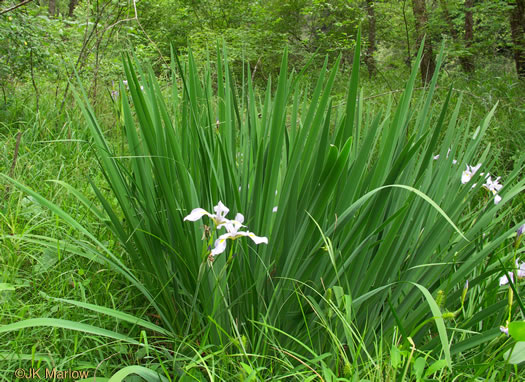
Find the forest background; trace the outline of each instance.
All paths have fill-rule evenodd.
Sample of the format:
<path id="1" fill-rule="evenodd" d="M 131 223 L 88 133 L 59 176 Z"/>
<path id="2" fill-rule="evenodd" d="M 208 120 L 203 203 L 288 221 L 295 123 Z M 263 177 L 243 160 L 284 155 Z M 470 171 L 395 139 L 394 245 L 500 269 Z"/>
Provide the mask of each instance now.
<path id="1" fill-rule="evenodd" d="M 107 1 L 52 0 L 47 1 L 3 1 L 0 29 L 0 80 L 3 102 L 0 108 L 2 120 L 8 124 L 28 118 L 21 117 L 29 104 L 39 109 L 40 98 L 50 96 L 55 98 L 53 108 L 58 116 L 73 104 L 69 83 L 75 69 L 83 79 L 93 103 L 100 107 L 108 104 L 108 89 L 115 90 L 122 76 L 121 57 L 125 52 L 134 52 L 140 61 L 150 63 L 158 75 L 168 73 L 171 47 L 176 54 L 184 56 L 190 46 L 197 61 L 214 60 L 217 44 L 227 43 L 229 60 L 238 74 L 241 70 L 240 61 L 250 65 L 254 82 L 261 84 L 278 74 L 280 57 L 285 47 L 289 48 L 291 66 L 299 69 L 312 59 L 308 72 L 313 78 L 327 55 L 332 63 L 341 54 L 343 74 L 351 67 L 357 29 L 361 25 L 363 37 L 363 55 L 367 95 L 382 99 L 401 90 L 422 40 L 426 36 L 425 50 L 421 67 L 422 85 L 429 83 L 440 47 L 444 41 L 447 56 L 440 86 L 444 90 L 450 85 L 467 95 L 477 111 L 487 112 L 494 103 L 500 103 L 496 116 L 497 126 L 491 135 L 497 135 L 503 167 L 524 144 L 523 125 L 523 82 L 516 79 L 525 77 L 525 6 L 523 0 L 472 0 L 332 1 L 299 0 L 295 1 L 169 1 L 165 0 Z M 496 134 L 502 128 L 506 134 Z M 344 83 L 341 79 L 340 93 Z"/>

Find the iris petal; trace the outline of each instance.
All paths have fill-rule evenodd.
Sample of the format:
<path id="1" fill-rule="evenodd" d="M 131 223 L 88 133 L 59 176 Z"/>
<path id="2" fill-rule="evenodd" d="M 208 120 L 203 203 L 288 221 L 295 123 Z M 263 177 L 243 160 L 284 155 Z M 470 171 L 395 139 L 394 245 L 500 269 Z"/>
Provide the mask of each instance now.
<path id="1" fill-rule="evenodd" d="M 201 208 L 196 208 L 192 210 L 191 213 L 184 218 L 184 221 L 188 220 L 189 221 L 195 221 L 201 218 L 205 215 L 210 216 L 211 216 L 208 212 Z"/>

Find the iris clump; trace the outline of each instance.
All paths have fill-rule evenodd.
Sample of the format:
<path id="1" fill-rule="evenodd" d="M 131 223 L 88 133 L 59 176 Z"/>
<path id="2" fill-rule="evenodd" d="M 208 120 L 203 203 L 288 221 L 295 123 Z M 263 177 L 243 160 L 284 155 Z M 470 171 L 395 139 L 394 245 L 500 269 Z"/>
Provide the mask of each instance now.
<path id="1" fill-rule="evenodd" d="M 312 359 L 325 370 L 340 370 L 342 365 L 375 362 L 378 336 L 395 338 L 405 353 L 421 348 L 452 369 L 454 355 L 491 341 L 500 324 L 500 315 L 477 291 L 483 291 L 488 278 L 479 276 L 495 256 L 505 256 L 505 244 L 513 230 L 501 223 L 512 217 L 508 202 L 524 188 L 525 181 L 518 179 L 520 168 L 505 176 L 506 197 L 498 204 L 480 208 L 471 187 L 459 187 L 458 177 L 465 184 L 477 176 L 481 165 L 468 166 L 465 172 L 442 159 L 433 165 L 436 151 L 444 158 L 453 142 L 465 142 L 454 154 L 461 163 L 490 163 L 490 151 L 482 147 L 493 110 L 482 120 L 474 133 L 460 115 L 462 97 L 457 98 L 456 113 L 450 113 L 450 93 L 436 120 L 432 104 L 438 76 L 437 70 L 427 92 L 414 92 L 423 50 L 419 50 L 412 73 L 397 104 L 379 112 L 368 105 L 359 84 L 360 44 L 358 39 L 346 99 L 334 105 L 332 91 L 339 74 L 340 58 L 329 68 L 327 59 L 314 86 L 306 86 L 302 72 L 289 72 L 287 52 L 283 54 L 279 77 L 264 89 L 254 87 L 248 65 L 239 85 L 225 54 L 218 54 L 215 66 L 198 67 L 190 52 L 185 66 L 175 56 L 170 91 L 163 91 L 152 70 L 144 70 L 129 58 L 123 63 L 128 89 L 120 94 L 125 143 L 120 154 L 108 142 L 85 95 L 77 95 L 93 139 L 93 144 L 110 192 L 92 186 L 104 210 L 92 209 L 113 232 L 130 266 L 125 265 L 79 224 L 57 206 L 54 211 L 94 242 L 92 251 L 144 295 L 144 306 L 155 310 L 165 331 L 197 342 L 203 363 L 220 347 L 224 353 L 233 352 L 251 370 L 273 370 L 281 366 L 258 363 L 292 354 L 294 367 Z M 486 189 L 496 197 L 501 190 L 500 182 L 486 178 Z M 194 222 L 203 218 L 211 219 L 203 234 Z M 471 303 L 465 282 L 468 278 L 477 300 Z M 206 267 L 203 253 L 217 260 L 214 266 Z M 229 209 L 222 201 L 239 213 L 229 220 Z M 79 254 L 87 247 L 81 242 L 74 252 Z M 226 251 L 230 242 L 230 256 L 217 256 Z M 215 206 L 212 212 L 195 206 Z M 249 219 L 250 231 L 246 226 L 244 213 Z M 460 314 L 469 316 L 460 323 Z M 436 303 L 439 295 L 448 296 Z M 260 351 L 264 357 L 252 357 Z"/>
<path id="2" fill-rule="evenodd" d="M 369 107 L 359 86 L 360 44 L 358 40 L 345 102 L 334 105 L 332 91 L 340 73 L 340 60 L 325 63 L 314 86 L 307 86 L 301 72 L 289 72 L 287 53 L 283 54 L 280 75 L 263 90 L 253 85 L 247 65 L 243 77 L 236 77 L 225 54 L 218 54 L 215 66 L 198 67 L 190 53 L 184 66 L 174 57 L 171 91 L 163 93 L 152 71 L 140 69 L 130 58 L 123 63 L 129 90 L 121 92 L 124 129 L 132 161 L 117 161 L 90 107 L 84 108 L 100 161 L 118 205 L 102 201 L 111 218 L 107 220 L 141 276 L 144 294 L 169 329 L 178 334 L 193 327 L 201 346 L 218 346 L 232 339 L 246 347 L 247 353 L 264 345 L 271 336 L 274 349 L 286 349 L 301 358 L 329 354 L 324 362 L 336 371 L 340 361 L 369 361 L 378 332 L 390 337 L 397 333 L 400 323 L 419 348 L 426 346 L 444 357 L 451 368 L 453 346 L 471 349 L 470 334 L 482 328 L 496 329 L 500 324 L 495 318 L 481 326 L 475 321 L 459 328 L 464 335 L 458 337 L 445 319 L 469 303 L 464 281 L 470 278 L 471 290 L 478 290 L 484 278 L 475 277 L 477 267 L 483 267 L 509 235 L 499 223 L 510 214 L 503 200 L 496 208 L 470 209 L 476 198 L 469 188 L 458 188 L 458 177 L 466 184 L 478 175 L 482 165 L 468 166 L 463 174 L 453 163 L 473 163 L 480 154 L 493 109 L 473 134 L 457 113 L 449 113 L 451 97 L 442 105 L 441 118 L 435 120 L 432 99 L 439 75 L 437 70 L 428 92 L 414 93 L 423 50 L 419 51 L 414 69 L 398 104 L 379 113 Z M 505 178 L 509 201 L 523 186 L 516 171 Z M 486 189 L 496 197 L 502 189 L 498 179 L 486 179 Z M 483 317 L 487 304 L 476 304 L 464 310 Z M 203 218 L 211 220 L 204 235 L 194 222 Z M 433 299 L 441 289 L 449 297 L 439 307 Z M 212 267 L 205 266 L 203 253 L 216 260 Z M 452 155 L 453 142 L 466 142 Z M 489 152 L 482 154 L 480 162 L 490 163 Z M 326 290 L 334 290 L 332 301 L 324 298 Z M 239 213 L 230 220 L 228 206 Z M 213 212 L 194 206 L 213 206 Z M 481 249 L 482 232 L 488 234 Z M 461 110 L 461 96 L 454 109 Z M 232 256 L 218 256 L 229 250 Z"/>

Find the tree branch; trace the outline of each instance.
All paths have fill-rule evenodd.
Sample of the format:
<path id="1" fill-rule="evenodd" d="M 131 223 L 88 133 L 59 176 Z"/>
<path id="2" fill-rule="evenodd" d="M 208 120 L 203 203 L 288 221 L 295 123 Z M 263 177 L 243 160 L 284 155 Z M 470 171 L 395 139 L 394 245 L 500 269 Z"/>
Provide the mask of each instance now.
<path id="1" fill-rule="evenodd" d="M 1 15 L 16 9 L 22 6 L 27 4 L 34 0 L 26 0 L 16 5 L 9 8 L 5 9 L 1 11 L 0 10 L 0 15 Z"/>

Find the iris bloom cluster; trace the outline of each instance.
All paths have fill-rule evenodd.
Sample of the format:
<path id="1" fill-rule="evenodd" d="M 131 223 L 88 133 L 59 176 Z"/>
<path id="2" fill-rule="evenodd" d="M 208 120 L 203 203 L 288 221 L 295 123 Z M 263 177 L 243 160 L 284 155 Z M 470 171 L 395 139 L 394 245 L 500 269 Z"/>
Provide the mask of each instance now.
<path id="1" fill-rule="evenodd" d="M 260 237 L 249 231 L 241 231 L 240 229 L 247 226 L 243 225 L 244 220 L 244 216 L 239 213 L 236 214 L 235 219 L 232 220 L 225 218 L 229 211 L 229 209 L 220 201 L 214 208 L 215 214 L 212 214 L 201 208 L 196 208 L 192 210 L 190 214 L 185 217 L 183 221 L 196 221 L 206 215 L 213 221 L 217 229 L 226 228 L 226 233 L 220 235 L 216 241 L 214 247 L 211 251 L 211 256 L 213 257 L 225 251 L 226 247 L 226 239 L 235 240 L 241 237 L 248 237 L 256 244 L 268 244 L 268 239 L 265 237 Z"/>
<path id="2" fill-rule="evenodd" d="M 497 204 L 501 201 L 502 197 L 497 194 L 503 186 L 499 182 L 500 177 L 498 177 L 493 181 L 489 174 L 480 173 L 480 176 L 485 176 L 485 182 L 482 187 L 491 192 L 494 196 L 494 203 Z M 462 172 L 461 180 L 462 184 L 468 183 L 474 176 L 481 167 L 481 163 L 474 166 L 466 165 L 466 170 Z M 438 160 L 441 156 L 438 154 L 433 157 L 434 160 Z M 446 156 L 447 160 L 451 151 L 450 147 L 447 152 Z M 453 159 L 452 163 L 456 164 L 458 160 Z M 475 188 L 477 184 L 473 184 L 472 188 Z"/>
<path id="3" fill-rule="evenodd" d="M 494 195 L 494 203 L 497 204 L 502 200 L 501 196 L 497 193 L 502 189 L 503 185 L 499 183 L 500 176 L 493 180 L 492 179 L 489 173 L 485 174 L 480 172 L 480 176 L 484 176 L 485 180 L 483 187 Z M 466 170 L 462 174 L 461 180 L 462 184 L 468 183 L 474 176 L 481 166 L 481 164 L 474 166 L 466 165 Z M 475 183 L 472 187 L 473 188 L 477 187 Z"/>
<path id="4" fill-rule="evenodd" d="M 499 181 L 500 177 L 498 177 L 494 180 L 492 182 L 490 175 L 488 174 L 487 173 L 485 185 L 483 183 L 483 187 L 489 191 L 494 195 L 494 203 L 497 204 L 501 201 L 501 196 L 498 195 L 499 190 L 504 186 L 499 183 Z"/>

